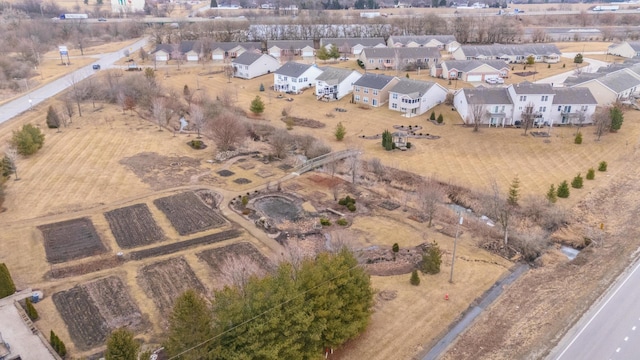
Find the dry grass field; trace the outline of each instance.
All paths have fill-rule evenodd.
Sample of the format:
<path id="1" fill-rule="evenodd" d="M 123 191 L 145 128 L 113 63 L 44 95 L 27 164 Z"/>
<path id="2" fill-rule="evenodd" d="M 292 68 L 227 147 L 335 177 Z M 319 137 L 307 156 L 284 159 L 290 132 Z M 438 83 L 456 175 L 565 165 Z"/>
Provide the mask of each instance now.
<path id="1" fill-rule="evenodd" d="M 158 130 L 154 125 L 111 105 L 101 104 L 94 110 L 90 104 L 83 104 L 84 115 L 59 132 L 45 127 L 45 113 L 49 104 L 59 105 L 56 100 L 50 100 L 0 127 L 0 144 L 6 143 L 14 130 L 28 122 L 40 126 L 46 135 L 45 146 L 36 155 L 18 161 L 19 181 L 8 181 L 6 211 L 0 214 L 0 261 L 8 264 L 18 288 L 31 287 L 44 289 L 46 298 L 36 306 L 43 319 L 36 324 L 46 334 L 53 328 L 69 347 L 74 357 L 90 355 L 74 347 L 69 334 L 49 295 L 109 275 L 119 275 L 142 314 L 150 319 L 151 327 L 140 335 L 147 341 L 157 341 L 163 329 L 159 310 L 137 281 L 139 268 L 181 255 L 208 291 L 212 289 L 211 270 L 195 253 L 227 245 L 231 242 L 249 241 L 268 257 L 274 259 L 273 243 L 264 236 L 253 236 L 254 225 L 242 223 L 248 230 L 241 238 L 138 261 L 126 261 L 119 267 L 63 279 L 49 279 L 46 274 L 52 269 L 46 260 L 42 236 L 35 226 L 86 216 L 90 218 L 110 255 L 122 250 L 111 233 L 104 212 L 144 202 L 167 238 L 162 244 L 183 240 L 163 213 L 152 204 L 154 199 L 201 187 L 216 188 L 227 198 L 282 177 L 287 172 L 256 162 L 255 168 L 246 170 L 235 164 L 208 164 L 215 152 L 212 140 L 204 140 L 211 147 L 197 152 L 185 144 L 194 136 Z M 485 188 L 493 178 L 505 188 L 515 175 L 519 175 L 524 193 L 542 195 L 550 184 L 567 180 L 604 160 L 608 161 L 610 171 L 559 203 L 569 208 L 618 174 L 638 144 L 640 112 L 627 111 L 622 131 L 617 134 L 607 134 L 597 143 L 590 127 L 583 129 L 585 137 L 582 145 L 572 144 L 576 128 L 552 128 L 550 141 L 522 134 L 522 129 L 483 128 L 478 134 L 465 127 L 458 115 L 445 106 L 435 108 L 445 119 L 444 125 L 437 126 L 427 121 L 428 114 L 408 119 L 386 108 L 364 109 L 349 103 L 348 99 L 330 103 L 317 102 L 311 91 L 293 97 L 293 102 L 277 99 L 272 91 L 259 92 L 260 83 L 268 89 L 273 83 L 272 75 L 252 80 L 226 79 L 223 74 L 210 75 L 210 65 L 159 68 L 160 83 L 179 90 L 185 85 L 214 97 L 225 92 L 233 95 L 236 105 L 248 111 L 250 101 L 257 95 L 262 96 L 267 107 L 261 121 L 282 129 L 286 126 L 280 119 L 282 109 L 290 106 L 293 115 L 317 120 L 327 124 L 324 129 L 294 128 L 291 133 L 313 135 L 331 145 L 333 149 L 357 148 L 362 150 L 364 159 L 379 158 L 387 165 L 477 189 Z M 373 277 L 373 284 L 379 292 L 370 330 L 338 353 L 340 359 L 365 358 L 378 359 L 411 358 L 443 332 L 451 321 L 496 280 L 505 274 L 511 263 L 477 248 L 474 240 L 466 234 L 460 238 L 455 284 L 447 283 L 453 239 L 407 219 L 400 210 L 389 212 L 377 209 L 365 216 L 356 217 L 351 227 L 361 246 L 398 244 L 409 247 L 435 239 L 445 251 L 442 272 L 435 276 L 422 276 L 422 286 L 409 286 L 409 276 Z M 423 126 L 423 131 L 440 136 L 438 140 L 414 140 L 410 152 L 385 152 L 377 140 L 363 140 L 360 135 L 374 135 L 399 124 Z M 148 159 L 139 155 L 154 153 L 155 170 L 160 174 L 154 183 L 139 177 L 122 159 Z M 336 142 L 332 133 L 338 121 L 346 125 L 348 135 L 343 142 Z M 295 180 L 304 195 L 316 191 L 306 175 Z M 224 168 L 237 173 L 232 178 L 221 178 L 215 173 Z M 240 185 L 231 181 L 238 177 L 250 178 L 252 184 Z M 263 179 L 254 173 L 262 169 L 273 172 L 273 176 Z M 427 74 L 412 74 L 411 78 L 430 79 Z M 347 109 L 346 114 L 334 111 L 335 106 Z M 171 169 L 173 163 L 182 163 L 181 168 Z M 330 197 L 330 189 L 318 189 Z M 82 264 L 84 260 L 74 260 L 68 264 Z M 446 292 L 451 300 L 442 300 Z"/>

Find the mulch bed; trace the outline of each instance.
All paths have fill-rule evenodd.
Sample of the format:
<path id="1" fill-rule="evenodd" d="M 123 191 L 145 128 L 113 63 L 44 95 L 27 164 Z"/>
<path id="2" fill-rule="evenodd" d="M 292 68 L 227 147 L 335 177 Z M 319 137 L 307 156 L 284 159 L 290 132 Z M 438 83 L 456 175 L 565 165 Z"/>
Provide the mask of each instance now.
<path id="1" fill-rule="evenodd" d="M 131 252 L 129 255 L 130 259 L 136 260 L 163 255 L 174 253 L 191 247 L 210 244 L 235 238 L 241 236 L 241 231 L 234 229 L 183 241 L 160 246 L 148 249 Z"/>
<path id="2" fill-rule="evenodd" d="M 76 259 L 97 255 L 106 252 L 106 248 L 100 239 L 90 219 L 86 218 L 80 218 L 71 220 L 44 225 L 38 226 L 44 237 L 44 243 L 47 261 L 51 263 L 60 263 Z"/>
<path id="3" fill-rule="evenodd" d="M 523 77 L 531 76 L 538 73 L 537 71 L 529 71 L 525 72 L 516 72 L 512 74 L 514 74 Z"/>
<path id="4" fill-rule="evenodd" d="M 282 164 L 278 166 L 278 168 L 284 171 L 287 171 L 293 168 L 293 166 L 289 164 Z"/>
<path id="5" fill-rule="evenodd" d="M 229 177 L 233 175 L 235 175 L 235 173 L 229 170 L 221 170 L 217 172 L 218 175 L 224 177 Z"/>
<path id="6" fill-rule="evenodd" d="M 235 183 L 240 184 L 248 184 L 252 182 L 251 180 L 244 178 L 238 178 L 232 181 Z"/>
<path id="7" fill-rule="evenodd" d="M 222 247 L 206 250 L 199 253 L 197 255 L 200 259 L 207 263 L 214 273 L 218 273 L 221 271 L 220 267 L 224 262 L 227 257 L 231 257 L 239 255 L 244 255 L 248 257 L 263 269 L 267 271 L 272 270 L 274 266 L 272 262 L 250 243 L 246 242 L 241 242 Z"/>
<path id="8" fill-rule="evenodd" d="M 164 232 L 156 223 L 147 205 L 143 203 L 117 209 L 104 213 L 116 241 L 121 248 L 130 248 L 147 245 L 164 240 L 165 236 Z"/>
<path id="9" fill-rule="evenodd" d="M 307 118 L 302 118 L 289 116 L 287 120 L 287 116 L 280 119 L 284 122 L 287 123 L 288 120 L 292 120 L 293 122 L 293 126 L 296 126 L 312 128 L 316 129 L 319 128 L 323 128 L 327 125 L 319 121 Z"/>
<path id="10" fill-rule="evenodd" d="M 182 236 L 195 233 L 209 229 L 223 226 L 226 222 L 223 216 L 217 213 L 200 200 L 200 198 L 192 192 L 183 193 L 154 200 L 154 204 L 165 214 L 173 226 L 178 232 Z"/>
<path id="11" fill-rule="evenodd" d="M 386 200 L 377 205 L 387 210 L 392 211 L 398 209 L 401 205 L 388 200 Z"/>

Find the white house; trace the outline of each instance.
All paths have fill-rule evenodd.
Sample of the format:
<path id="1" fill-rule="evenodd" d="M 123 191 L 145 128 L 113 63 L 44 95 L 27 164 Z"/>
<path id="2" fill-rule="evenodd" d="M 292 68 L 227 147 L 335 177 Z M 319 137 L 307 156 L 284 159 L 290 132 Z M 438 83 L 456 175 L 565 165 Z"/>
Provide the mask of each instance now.
<path id="1" fill-rule="evenodd" d="M 333 100 L 338 100 L 352 92 L 354 83 L 363 75 L 358 72 L 353 70 L 330 67 L 322 68 L 323 72 L 316 79 L 316 95 L 319 100 L 324 100 L 328 101 Z"/>
<path id="2" fill-rule="evenodd" d="M 607 73 L 585 74 L 581 74 L 576 77 L 569 77 L 564 83 L 573 87 L 588 87 L 600 105 L 607 105 L 613 103 L 618 100 L 626 100 L 633 95 L 637 95 L 640 90 L 640 63 L 626 68 Z"/>
<path id="3" fill-rule="evenodd" d="M 320 41 L 320 46 L 329 49 L 333 44 L 337 47 L 341 54 L 358 55 L 361 53 L 364 48 L 372 48 L 387 47 L 384 38 L 322 38 Z"/>
<path id="4" fill-rule="evenodd" d="M 315 55 L 315 51 L 312 40 L 269 40 L 267 43 L 267 49 L 269 54 L 275 58 L 279 59 L 288 57 L 301 56 L 304 58 L 313 58 Z"/>
<path id="5" fill-rule="evenodd" d="M 613 44 L 608 47 L 608 54 L 628 58 L 640 57 L 640 42 L 626 41 L 617 44 Z"/>
<path id="6" fill-rule="evenodd" d="M 170 60 L 171 59 L 171 55 L 174 50 L 174 45 L 170 44 L 158 44 L 155 49 L 151 52 L 151 54 L 156 62 L 165 62 Z"/>
<path id="7" fill-rule="evenodd" d="M 435 47 L 450 53 L 456 50 L 461 44 L 455 40 L 455 36 L 451 35 L 419 35 L 417 36 L 403 35 L 397 36 L 390 36 L 386 43 L 390 47 Z"/>
<path id="8" fill-rule="evenodd" d="M 576 125 L 589 124 L 593 123 L 593 114 L 595 113 L 597 102 L 589 89 L 585 87 L 576 87 L 574 88 L 554 88 L 555 96 L 553 100 L 553 105 L 550 117 L 552 124 L 556 125 L 572 124 Z"/>
<path id="9" fill-rule="evenodd" d="M 380 70 L 389 69 L 404 70 L 408 68 L 416 68 L 429 69 L 431 66 L 440 62 L 441 56 L 440 52 L 437 48 L 431 47 L 403 48 L 393 48 L 388 47 L 384 48 L 365 48 L 358 57 L 367 70 Z"/>
<path id="10" fill-rule="evenodd" d="M 389 109 L 396 111 L 402 112 L 406 117 L 410 117 L 422 114 L 445 100 L 448 90 L 436 83 L 409 79 L 400 79 L 400 81 L 389 90 Z"/>
<path id="11" fill-rule="evenodd" d="M 293 62 L 287 62 L 274 72 L 274 90 L 280 92 L 289 92 L 298 93 L 302 90 L 311 87 L 315 84 L 317 78 L 323 71 L 314 65 L 310 65 Z"/>
<path id="12" fill-rule="evenodd" d="M 240 55 L 246 51 L 250 51 L 254 52 L 261 53 L 262 45 L 260 42 L 216 42 L 211 44 L 212 56 L 212 60 L 221 61 L 227 59 L 233 59 Z"/>
<path id="13" fill-rule="evenodd" d="M 513 102 L 514 108 L 513 118 L 514 122 L 522 120 L 522 113 L 526 111 L 528 107 L 533 107 L 532 111 L 534 115 L 536 123 L 542 123 L 547 122 L 551 115 L 551 111 L 553 107 L 553 101 L 555 94 L 554 90 L 550 84 L 537 84 L 525 81 L 521 83 L 509 85 L 507 90 Z"/>
<path id="14" fill-rule="evenodd" d="M 504 60 L 510 63 L 524 63 L 529 56 L 533 56 L 535 62 L 554 63 L 559 62 L 561 53 L 555 44 L 511 44 L 509 45 L 495 44 L 489 45 L 463 45 L 451 53 L 455 60 L 468 60 L 475 59 L 482 60 L 499 59 Z"/>
<path id="15" fill-rule="evenodd" d="M 504 60 L 448 60 L 441 63 L 442 70 L 439 77 L 446 79 L 457 79 L 469 82 L 481 82 L 491 78 L 506 78 L 509 76 L 510 68 Z M 431 72 L 431 76 L 438 77 L 437 67 L 432 65 Z"/>
<path id="16" fill-rule="evenodd" d="M 481 115 L 481 124 L 492 126 L 501 127 L 513 125 L 513 103 L 506 88 L 502 87 L 496 88 L 487 88 L 480 86 L 476 88 L 467 88 L 458 90 L 454 96 L 454 105 L 464 122 L 469 125 L 474 124 L 474 116 Z"/>
<path id="17" fill-rule="evenodd" d="M 232 65 L 234 68 L 234 76 L 239 78 L 250 79 L 276 71 L 280 66 L 278 60 L 269 55 L 250 52 L 245 52 L 232 61 Z"/>

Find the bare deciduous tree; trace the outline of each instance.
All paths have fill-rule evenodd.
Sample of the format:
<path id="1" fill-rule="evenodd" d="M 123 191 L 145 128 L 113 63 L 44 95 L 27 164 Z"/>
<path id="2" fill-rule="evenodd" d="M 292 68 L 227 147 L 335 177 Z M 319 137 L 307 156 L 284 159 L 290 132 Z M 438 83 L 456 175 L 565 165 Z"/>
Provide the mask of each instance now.
<path id="1" fill-rule="evenodd" d="M 513 210 L 513 206 L 508 204 L 506 197 L 501 193 L 497 182 L 493 180 L 490 186 L 490 193 L 487 197 L 485 204 L 486 210 L 491 218 L 499 223 L 503 231 L 504 240 L 504 246 L 508 245 L 508 233 L 511 217 Z"/>
<path id="2" fill-rule="evenodd" d="M 224 112 L 213 121 L 209 127 L 211 131 L 211 135 L 216 143 L 218 149 L 222 151 L 226 151 L 237 145 L 240 141 L 246 137 L 247 133 L 245 124 L 236 116 L 229 112 Z"/>
<path id="3" fill-rule="evenodd" d="M 158 124 L 160 132 L 165 125 L 166 127 L 166 106 L 164 98 L 155 98 L 152 102 L 152 113 L 154 121 Z"/>
<path id="4" fill-rule="evenodd" d="M 75 110 L 73 100 L 68 96 L 64 96 L 63 99 L 63 105 L 65 112 L 65 113 L 68 117 L 70 123 L 72 122 L 72 118 L 75 113 Z M 65 128 L 67 125 L 66 119 L 64 123 Z"/>
<path id="5" fill-rule="evenodd" d="M 235 72 L 235 67 L 234 67 L 231 65 L 226 65 L 224 68 L 224 73 L 228 80 L 228 83 L 231 83 L 231 78 L 234 76 Z"/>
<path id="6" fill-rule="evenodd" d="M 76 102 L 78 110 L 78 116 L 82 117 L 81 105 L 81 101 L 85 99 L 86 93 L 86 87 L 80 85 L 79 80 L 75 76 L 71 76 L 70 80 L 71 88 L 71 95 L 74 101 Z"/>
<path id="7" fill-rule="evenodd" d="M 602 134 L 604 134 L 610 130 L 611 124 L 610 107 L 601 107 L 595 112 L 594 117 L 595 132 L 597 137 L 598 142 L 600 139 Z"/>
<path id="8" fill-rule="evenodd" d="M 193 127 L 197 132 L 197 138 L 200 139 L 201 137 L 200 133 L 205 128 L 207 118 L 205 116 L 203 109 L 199 105 L 192 104 L 190 107 L 190 117 L 191 123 Z"/>
<path id="9" fill-rule="evenodd" d="M 271 135 L 270 140 L 271 145 L 273 149 L 274 155 L 275 156 L 281 159 L 285 158 L 291 142 L 291 137 L 287 131 L 283 129 L 278 129 Z"/>
<path id="10" fill-rule="evenodd" d="M 439 183 L 432 178 L 427 178 L 418 188 L 416 195 L 417 197 L 416 201 L 420 210 L 427 219 L 429 229 L 432 225 L 432 221 L 437 211 L 440 202 L 445 195 L 445 192 Z"/>
<path id="11" fill-rule="evenodd" d="M 379 158 L 372 158 L 371 160 L 370 158 L 368 165 L 371 171 L 380 179 L 384 176 L 385 172 L 385 166 L 384 166 Z"/>
<path id="12" fill-rule="evenodd" d="M 361 167 L 360 158 L 360 152 L 358 152 L 348 158 L 347 162 L 349 170 L 349 171 L 351 175 L 352 184 L 356 185 L 357 176 Z"/>
<path id="13" fill-rule="evenodd" d="M 228 256 L 225 258 L 220 266 L 220 280 L 222 284 L 229 286 L 234 286 L 243 291 L 248 282 L 251 277 L 263 277 L 267 272 L 252 259 L 245 255 L 236 255 L 234 256 Z"/>
<path id="14" fill-rule="evenodd" d="M 525 107 L 525 108 L 521 115 L 521 126 L 523 127 L 524 131 L 524 135 L 526 135 L 528 130 L 528 129 L 532 127 L 535 119 L 534 107 L 534 103 L 528 103 Z"/>
<path id="15" fill-rule="evenodd" d="M 485 109 L 484 105 L 480 104 L 475 104 L 470 106 L 469 111 L 470 121 L 472 122 L 473 126 L 473 130 L 474 132 L 478 132 L 484 116 L 486 112 Z"/>
<path id="16" fill-rule="evenodd" d="M 19 180 L 18 174 L 17 171 L 17 162 L 19 155 L 16 147 L 15 146 L 11 146 L 5 150 L 5 155 L 9 161 L 10 162 L 11 170 L 14 174 L 15 176 L 15 180 Z"/>

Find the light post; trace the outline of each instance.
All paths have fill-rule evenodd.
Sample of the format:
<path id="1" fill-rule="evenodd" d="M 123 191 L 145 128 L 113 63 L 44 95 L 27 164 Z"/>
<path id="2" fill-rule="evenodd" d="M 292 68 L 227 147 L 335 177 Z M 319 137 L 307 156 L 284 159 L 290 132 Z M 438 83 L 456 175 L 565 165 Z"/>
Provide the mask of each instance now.
<path id="1" fill-rule="evenodd" d="M 30 97 L 28 101 L 29 103 L 29 110 L 33 110 L 32 105 L 32 100 Z"/>
<path id="2" fill-rule="evenodd" d="M 463 217 L 458 212 L 459 217 L 459 221 L 456 227 L 456 233 L 454 241 L 454 245 L 453 250 L 451 267 L 449 283 L 453 283 L 454 264 L 458 237 L 459 235 L 459 229 L 460 225 L 462 225 L 463 221 Z"/>

